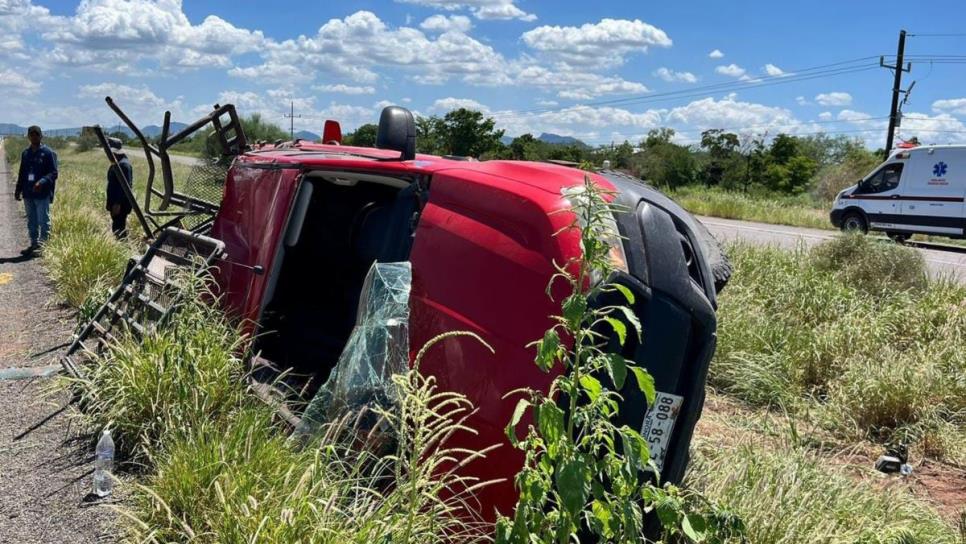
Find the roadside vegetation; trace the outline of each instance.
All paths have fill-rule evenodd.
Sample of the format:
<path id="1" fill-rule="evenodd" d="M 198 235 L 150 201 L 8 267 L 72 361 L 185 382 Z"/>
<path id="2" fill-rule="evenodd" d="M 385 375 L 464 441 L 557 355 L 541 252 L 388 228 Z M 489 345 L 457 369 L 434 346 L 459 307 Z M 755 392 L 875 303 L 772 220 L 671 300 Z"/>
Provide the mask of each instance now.
<path id="1" fill-rule="evenodd" d="M 868 470 L 858 473 L 838 461 L 828 450 L 901 442 L 911 445 L 911 459 L 966 465 L 966 349 L 966 288 L 928 280 L 915 252 L 861 238 L 842 238 L 815 249 L 790 252 L 739 245 L 729 248 L 736 274 L 719 301 L 719 347 L 708 380 L 720 398 L 741 407 L 719 418 L 713 401 L 703 416 L 710 426 L 696 438 L 689 485 L 717 505 L 715 511 L 735 513 L 743 522 L 750 543 L 856 542 L 882 544 L 959 542 L 952 520 L 940 517 L 929 503 L 901 488 L 881 485 L 881 475 Z M 135 475 L 130 502 L 123 511 L 129 538 L 140 542 L 246 542 L 250 541 L 449 542 L 446 531 L 461 531 L 459 541 L 473 541 L 478 527 L 455 517 L 460 504 L 438 500 L 435 491 L 452 482 L 411 459 L 448 453 L 433 449 L 396 450 L 386 459 L 367 454 L 351 421 L 336 422 L 308 448 L 296 448 L 272 413 L 245 385 L 245 339 L 218 313 L 192 299 L 169 328 L 144 343 L 122 340 L 84 383 L 73 384 L 81 391 L 89 428 L 113 427 L 117 446 Z M 59 149 L 61 176 L 52 215 L 55 230 L 42 256 L 61 297 L 72 306 L 85 306 L 119 280 L 129 254 L 141 252 L 137 241 L 114 241 L 101 199 L 107 165 L 100 150 Z M 774 198 L 778 205 L 760 204 L 769 189 L 682 184 L 676 191 L 686 205 L 725 195 L 746 213 L 794 215 L 816 196 L 814 178 L 809 189 Z M 433 415 L 434 403 L 442 399 L 431 383 L 413 372 L 399 378 L 412 412 L 389 422 L 396 433 L 431 436 L 453 422 Z M 144 169 L 132 153 L 138 193 L 143 194 Z M 5 150 L 14 163 L 23 144 L 8 138 Z M 450 399 L 467 411 L 465 400 Z"/>
<path id="2" fill-rule="evenodd" d="M 125 241 L 117 241 L 110 230 L 110 217 L 105 208 L 104 200 L 108 163 L 99 147 L 80 152 L 80 146 L 70 146 L 65 144 L 57 148 L 59 171 L 56 194 L 51 209 L 51 236 L 42 253 L 47 270 L 62 301 L 73 307 L 81 306 L 91 293 L 100 293 L 120 282 L 129 256 L 142 253 L 139 239 L 141 231 L 133 214 L 128 219 L 129 238 Z M 129 153 L 135 172 L 134 189 L 137 195 L 144 195 L 147 172 L 146 164 L 138 155 L 138 150 L 130 148 Z M 28 145 L 25 138 L 7 137 L 3 146 L 13 173 L 19 167 L 19 152 Z M 183 179 L 190 167 L 174 164 L 176 176 Z"/>
<path id="3" fill-rule="evenodd" d="M 846 441 L 870 440 L 883 444 L 903 443 L 912 446 L 915 458 L 926 457 L 966 465 L 966 326 L 966 288 L 949 281 L 928 281 L 922 257 L 913 250 L 857 236 L 843 236 L 812 249 L 792 251 L 737 245 L 730 248 L 736 275 L 720 300 L 718 349 L 709 379 L 711 386 L 750 404 L 806 417 Z"/>

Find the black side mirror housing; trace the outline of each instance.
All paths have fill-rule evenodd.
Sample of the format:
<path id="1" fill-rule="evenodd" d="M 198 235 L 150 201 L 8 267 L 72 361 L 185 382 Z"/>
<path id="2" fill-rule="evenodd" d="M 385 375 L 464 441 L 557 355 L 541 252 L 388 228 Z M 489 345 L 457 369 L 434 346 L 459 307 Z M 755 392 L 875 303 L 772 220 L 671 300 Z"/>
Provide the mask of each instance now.
<path id="1" fill-rule="evenodd" d="M 416 127 L 413 114 L 407 109 L 397 106 L 387 106 L 382 110 L 378 127 L 376 139 L 376 147 L 380 149 L 387 149 L 396 150 L 401 152 L 400 160 L 411 160 L 415 159 L 416 135 Z"/>

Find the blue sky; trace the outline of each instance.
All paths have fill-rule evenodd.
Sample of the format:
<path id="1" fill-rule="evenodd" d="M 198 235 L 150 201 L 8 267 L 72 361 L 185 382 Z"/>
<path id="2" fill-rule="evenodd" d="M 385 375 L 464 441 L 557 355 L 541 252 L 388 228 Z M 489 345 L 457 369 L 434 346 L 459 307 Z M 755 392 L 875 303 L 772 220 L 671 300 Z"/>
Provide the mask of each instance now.
<path id="1" fill-rule="evenodd" d="M 726 128 L 743 134 L 839 132 L 864 139 L 873 147 L 883 144 L 893 74 L 876 66 L 879 55 L 894 55 L 899 28 L 908 29 L 907 51 L 915 60 L 905 85 L 915 80 L 900 135 L 935 143 L 966 143 L 966 36 L 925 36 L 961 32 L 966 6 L 962 0 L 911 3 L 886 1 L 740 2 L 545 1 L 529 0 L 401 0 L 289 3 L 157 0 L 0 0 L 0 121 L 56 127 L 116 123 L 102 98 L 111 94 L 141 124 L 159 124 L 166 108 L 177 120 L 189 121 L 217 103 L 234 102 L 243 114 L 257 111 L 282 125 L 290 102 L 295 101 L 296 128 L 319 132 L 325 118 L 338 118 L 346 129 L 377 120 L 379 108 L 390 103 L 403 104 L 422 115 L 441 114 L 453 107 L 467 106 L 488 111 L 509 134 L 550 132 L 575 136 L 592 143 L 640 139 L 650 128 L 673 127 L 682 142 L 694 142 L 706 128 Z"/>

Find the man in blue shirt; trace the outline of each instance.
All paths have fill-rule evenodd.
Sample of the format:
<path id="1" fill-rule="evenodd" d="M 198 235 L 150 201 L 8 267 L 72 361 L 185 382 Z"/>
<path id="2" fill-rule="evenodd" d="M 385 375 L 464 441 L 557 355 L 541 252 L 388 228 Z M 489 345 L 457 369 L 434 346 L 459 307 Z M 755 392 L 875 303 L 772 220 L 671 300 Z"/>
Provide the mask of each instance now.
<path id="1" fill-rule="evenodd" d="M 57 157 L 55 152 L 42 144 L 42 130 L 37 126 L 30 126 L 27 133 L 30 146 L 22 152 L 15 194 L 15 199 L 24 201 L 31 245 L 21 253 L 30 254 L 37 250 L 48 237 L 50 228 L 49 209 L 54 196 L 56 180 L 58 176 Z"/>

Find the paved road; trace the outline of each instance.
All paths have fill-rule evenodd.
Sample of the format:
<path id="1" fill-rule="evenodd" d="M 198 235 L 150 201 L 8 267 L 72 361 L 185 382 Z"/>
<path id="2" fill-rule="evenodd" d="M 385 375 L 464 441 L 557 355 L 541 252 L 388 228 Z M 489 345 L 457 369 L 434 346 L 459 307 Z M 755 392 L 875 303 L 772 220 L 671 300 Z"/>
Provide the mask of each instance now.
<path id="1" fill-rule="evenodd" d="M 74 319 L 71 312 L 59 306 L 39 258 L 26 259 L 18 252 L 28 244 L 22 203 L 13 200 L 14 185 L 4 159 L 0 142 L 0 543 L 46 543 L 57 542 L 88 543 L 113 541 L 111 523 L 115 516 L 103 502 L 86 502 L 91 480 L 93 442 L 77 436 L 76 423 L 72 433 L 68 418 L 69 410 L 63 410 L 68 396 L 61 390 L 52 390 L 49 378 L 17 379 L 57 364 L 57 357 L 63 350 L 63 343 L 69 338 Z"/>
<path id="2" fill-rule="evenodd" d="M 722 242 L 740 240 L 760 245 L 773 245 L 789 249 L 797 248 L 801 243 L 808 247 L 835 237 L 837 233 L 833 231 L 794 227 L 700 216 L 698 218 Z M 934 277 L 949 276 L 966 285 L 966 251 L 953 249 L 945 250 L 916 248 L 925 258 L 930 274 Z"/>
<path id="3" fill-rule="evenodd" d="M 169 153 L 169 157 L 172 163 L 181 164 L 189 166 L 193 166 L 205 163 L 202 159 L 190 156 L 171 153 Z M 125 148 L 129 157 L 146 161 L 144 153 L 142 149 L 138 147 Z M 155 166 L 160 170 L 160 161 L 155 157 Z"/>

